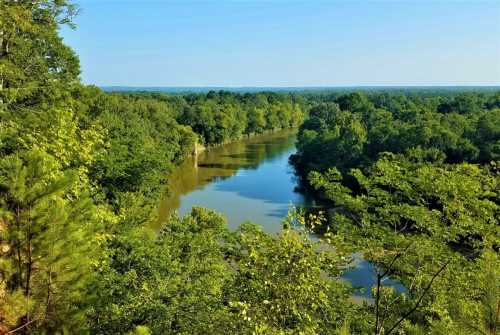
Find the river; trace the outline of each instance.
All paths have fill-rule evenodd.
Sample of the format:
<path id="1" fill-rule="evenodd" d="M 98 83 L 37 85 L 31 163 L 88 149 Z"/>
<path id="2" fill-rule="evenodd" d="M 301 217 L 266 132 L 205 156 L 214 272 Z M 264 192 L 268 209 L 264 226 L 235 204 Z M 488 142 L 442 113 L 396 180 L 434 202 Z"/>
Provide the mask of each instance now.
<path id="1" fill-rule="evenodd" d="M 285 131 L 272 134 L 258 136 L 213 148 L 187 160 L 173 172 L 169 179 L 168 192 L 160 206 L 160 218 L 164 218 L 175 210 L 181 215 L 188 213 L 193 206 L 201 206 L 216 210 L 227 217 L 229 228 L 234 229 L 244 221 L 251 221 L 261 225 L 267 232 L 276 233 L 281 230 L 283 220 L 290 206 L 314 206 L 314 201 L 296 190 L 296 179 L 287 158 L 295 152 L 296 131 Z M 375 282 L 372 264 L 362 259 L 361 255 L 355 255 L 355 267 L 345 273 L 344 278 L 356 287 L 362 287 L 366 290 L 357 294 L 365 299 L 370 297 L 369 289 Z M 389 281 L 386 285 L 395 285 L 399 292 L 402 288 L 398 285 Z"/>

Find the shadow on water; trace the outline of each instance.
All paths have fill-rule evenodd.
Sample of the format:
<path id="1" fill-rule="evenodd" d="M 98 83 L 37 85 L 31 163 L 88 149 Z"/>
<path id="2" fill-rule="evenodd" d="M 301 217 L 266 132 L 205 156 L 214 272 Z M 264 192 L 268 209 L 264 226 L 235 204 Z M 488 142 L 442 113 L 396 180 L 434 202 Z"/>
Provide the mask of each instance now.
<path id="1" fill-rule="evenodd" d="M 266 215 L 273 217 L 279 218 L 281 221 L 287 215 L 290 208 L 290 204 L 286 204 L 288 205 L 284 205 L 279 208 L 274 209 L 266 213 Z"/>

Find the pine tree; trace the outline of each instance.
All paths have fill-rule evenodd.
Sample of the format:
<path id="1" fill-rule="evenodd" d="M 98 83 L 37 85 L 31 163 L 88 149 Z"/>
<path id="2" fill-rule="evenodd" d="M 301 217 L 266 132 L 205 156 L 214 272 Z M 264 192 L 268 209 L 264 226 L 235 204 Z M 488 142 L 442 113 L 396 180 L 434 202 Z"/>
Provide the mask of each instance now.
<path id="1" fill-rule="evenodd" d="M 29 333 L 36 329 L 43 329 L 52 334 L 66 327 L 77 327 L 82 325 L 82 313 L 86 310 L 80 305 L 91 261 L 91 240 L 92 204 L 84 197 L 77 197 L 68 192 L 75 180 L 72 171 L 58 172 L 53 171 L 54 159 L 50 156 L 38 151 L 30 151 L 22 154 L 17 154 L 3 158 L 0 162 L 0 194 L 1 204 L 0 220 L 1 224 L 0 241 L 1 248 L 0 261 L 0 280 L 3 298 L 0 302 L 0 322 L 10 330 L 18 329 L 17 333 Z"/>

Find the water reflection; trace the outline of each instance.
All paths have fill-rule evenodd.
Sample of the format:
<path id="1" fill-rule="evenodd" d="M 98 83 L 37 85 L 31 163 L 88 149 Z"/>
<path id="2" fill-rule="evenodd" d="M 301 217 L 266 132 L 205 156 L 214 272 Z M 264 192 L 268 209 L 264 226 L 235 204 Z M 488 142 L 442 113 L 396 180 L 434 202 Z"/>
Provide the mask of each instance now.
<path id="1" fill-rule="evenodd" d="M 352 268 L 343 274 L 343 279 L 347 281 L 355 288 L 360 288 L 361 290 L 357 291 L 355 295 L 363 300 L 359 300 L 371 302 L 371 287 L 376 284 L 376 273 L 374 264 L 364 259 L 362 253 L 356 253 L 351 256 L 353 256 L 353 261 Z M 386 278 L 383 282 L 383 285 L 394 288 L 398 294 L 406 292 L 404 285 L 390 278 Z"/>
<path id="2" fill-rule="evenodd" d="M 291 204 L 302 205 L 307 201 L 304 196 L 294 191 L 295 187 L 294 176 L 288 164 L 288 157 L 294 152 L 295 131 L 288 131 L 266 135 L 232 143 L 203 152 L 197 158 L 190 158 L 179 167 L 169 178 L 168 191 L 160 207 L 160 219 L 164 218 L 175 210 L 182 214 L 188 213 L 193 206 L 201 206 L 210 208 L 223 213 L 228 219 L 230 228 L 235 228 L 244 221 L 253 221 L 262 224 L 268 232 L 278 232 L 281 228 L 281 222 Z"/>

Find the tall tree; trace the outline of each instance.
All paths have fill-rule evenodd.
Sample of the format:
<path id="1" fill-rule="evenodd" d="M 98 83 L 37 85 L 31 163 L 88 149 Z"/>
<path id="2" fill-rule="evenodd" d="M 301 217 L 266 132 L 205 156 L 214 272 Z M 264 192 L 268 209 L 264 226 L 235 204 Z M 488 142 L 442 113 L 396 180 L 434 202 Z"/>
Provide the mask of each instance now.
<path id="1" fill-rule="evenodd" d="M 62 24 L 71 24 L 71 20 L 76 12 L 76 7 L 65 0 L 51 0 L 17 1 L 1 0 L 0 5 L 0 102 L 14 109 L 18 109 L 22 107 L 32 107 L 38 104 L 45 98 L 57 99 L 61 92 L 58 90 L 65 85 L 76 81 L 80 72 L 78 58 L 70 48 L 62 43 L 62 39 L 58 34 L 58 27 Z"/>
<path id="2" fill-rule="evenodd" d="M 3 299 L 0 303 L 0 323 L 17 333 L 29 333 L 33 330 L 52 332 L 80 328 L 84 326 L 85 292 L 84 285 L 88 276 L 92 259 L 92 226 L 96 226 L 91 200 L 72 194 L 71 190 L 76 174 L 69 171 L 62 173 L 54 169 L 57 165 L 54 159 L 45 153 L 34 150 L 3 158 L 0 162 L 0 209 L 0 221 L 1 225 L 0 240 L 2 247 L 0 254 L 0 280 Z"/>

